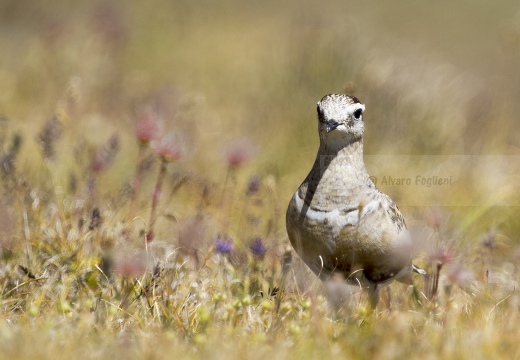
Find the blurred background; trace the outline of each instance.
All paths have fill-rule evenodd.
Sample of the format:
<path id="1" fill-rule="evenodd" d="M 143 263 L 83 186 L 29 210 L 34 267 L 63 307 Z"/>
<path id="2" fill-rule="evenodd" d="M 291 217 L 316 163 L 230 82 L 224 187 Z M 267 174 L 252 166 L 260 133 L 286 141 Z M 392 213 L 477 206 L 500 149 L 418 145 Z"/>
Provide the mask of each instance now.
<path id="1" fill-rule="evenodd" d="M 3 152 L 13 145 L 15 136 L 22 140 L 16 166 L 37 178 L 52 165 L 53 186 L 67 186 L 70 169 L 78 164 L 74 155 L 79 145 L 102 147 L 116 133 L 120 150 L 108 172 L 99 181 L 104 191 L 118 194 L 134 173 L 138 149 L 134 133 L 135 122 L 143 108 L 152 107 L 164 121 L 166 130 L 173 129 L 182 133 L 186 154 L 175 168 L 217 183 L 225 182 L 231 152 L 247 155 L 237 181 L 246 182 L 255 173 L 275 191 L 280 220 L 276 232 L 284 238 L 283 216 L 288 201 L 312 165 L 318 145 L 315 104 L 324 94 L 345 92 L 356 96 L 367 106 L 365 148 L 369 172 L 379 179 L 378 186 L 396 200 L 411 223 L 441 222 L 467 233 L 481 234 L 496 227 L 515 240 L 518 233 L 520 156 L 520 5 L 517 0 L 437 2 L 403 0 L 388 2 L 330 1 L 163 1 L 0 1 L 0 109 Z M 452 176 L 449 186 L 395 186 L 381 181 L 383 177 L 418 176 Z M 42 163 L 41 130 L 54 116 L 64 125 L 54 153 Z M 189 192 L 176 201 L 194 205 L 176 209 L 181 214 L 196 206 Z"/>

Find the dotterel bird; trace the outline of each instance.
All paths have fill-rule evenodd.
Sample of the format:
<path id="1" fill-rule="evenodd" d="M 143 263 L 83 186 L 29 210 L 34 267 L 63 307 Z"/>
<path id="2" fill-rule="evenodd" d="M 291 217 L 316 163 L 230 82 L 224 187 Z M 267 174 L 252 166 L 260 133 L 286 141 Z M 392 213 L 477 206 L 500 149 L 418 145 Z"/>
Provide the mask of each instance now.
<path id="1" fill-rule="evenodd" d="M 298 254 L 314 273 L 324 282 L 334 274 L 341 274 L 348 283 L 360 285 L 369 291 L 371 304 L 374 309 L 379 301 L 379 288 L 395 280 L 411 284 L 412 262 L 412 241 L 403 217 L 395 203 L 386 195 L 379 191 L 370 178 L 363 160 L 363 137 L 364 133 L 363 114 L 365 107 L 355 96 L 332 94 L 323 97 L 317 105 L 320 145 L 313 167 L 290 201 L 286 215 L 287 230 L 291 244 Z"/>

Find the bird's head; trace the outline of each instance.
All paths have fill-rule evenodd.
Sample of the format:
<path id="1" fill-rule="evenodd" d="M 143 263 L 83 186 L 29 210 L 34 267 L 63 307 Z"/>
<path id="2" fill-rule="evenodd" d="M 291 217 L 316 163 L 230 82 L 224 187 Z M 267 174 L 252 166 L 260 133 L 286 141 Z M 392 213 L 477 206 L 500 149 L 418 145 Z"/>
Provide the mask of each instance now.
<path id="1" fill-rule="evenodd" d="M 365 105 L 360 102 L 356 97 L 342 94 L 330 94 L 323 97 L 317 104 L 319 137 L 321 141 L 327 143 L 335 143 L 339 145 L 351 143 L 361 140 L 364 132 L 363 113 L 365 109 Z"/>

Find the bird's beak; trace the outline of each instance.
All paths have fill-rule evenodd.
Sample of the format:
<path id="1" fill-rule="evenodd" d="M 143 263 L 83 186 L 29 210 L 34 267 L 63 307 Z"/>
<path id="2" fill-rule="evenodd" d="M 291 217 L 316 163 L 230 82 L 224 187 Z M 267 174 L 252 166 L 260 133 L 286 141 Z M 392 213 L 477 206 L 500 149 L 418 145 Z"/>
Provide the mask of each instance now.
<path id="1" fill-rule="evenodd" d="M 340 123 L 334 120 L 331 120 L 327 122 L 326 128 L 326 132 L 329 133 L 331 131 L 335 130 L 340 124 Z"/>

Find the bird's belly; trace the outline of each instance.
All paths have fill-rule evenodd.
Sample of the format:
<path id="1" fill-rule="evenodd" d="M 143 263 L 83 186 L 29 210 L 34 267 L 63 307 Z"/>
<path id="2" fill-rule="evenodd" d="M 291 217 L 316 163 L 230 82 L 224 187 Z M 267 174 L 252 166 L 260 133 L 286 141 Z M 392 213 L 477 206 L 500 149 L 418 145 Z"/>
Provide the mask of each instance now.
<path id="1" fill-rule="evenodd" d="M 334 271 L 338 271 L 354 281 L 357 276 L 351 277 L 353 273 L 363 270 L 359 275 L 370 273 L 371 278 L 383 280 L 392 277 L 411 261 L 411 249 L 408 249 L 409 238 L 395 239 L 391 238 L 395 231 L 389 231 L 383 221 L 373 226 L 368 226 L 364 219 L 360 217 L 359 209 L 353 208 L 347 208 L 324 211 L 312 207 L 300 206 L 302 202 L 296 195 L 288 208 L 287 217 L 287 226 L 291 243 L 299 255 L 314 272 L 323 279 Z M 404 244 L 404 249 L 397 245 Z M 400 235 L 408 236 L 407 232 Z"/>
<path id="2" fill-rule="evenodd" d="M 358 221 L 358 209 L 337 209 L 330 211 L 325 211 L 304 206 L 298 206 L 302 204 L 293 198 L 287 213 L 287 226 L 291 242 L 296 251 L 304 261 L 314 272 L 320 276 L 336 267 L 337 267 L 337 261 L 333 260 L 341 257 L 344 249 L 338 247 L 337 239 L 341 232 L 348 228 L 354 229 Z M 355 248 L 355 244 L 352 244 L 351 248 Z"/>

